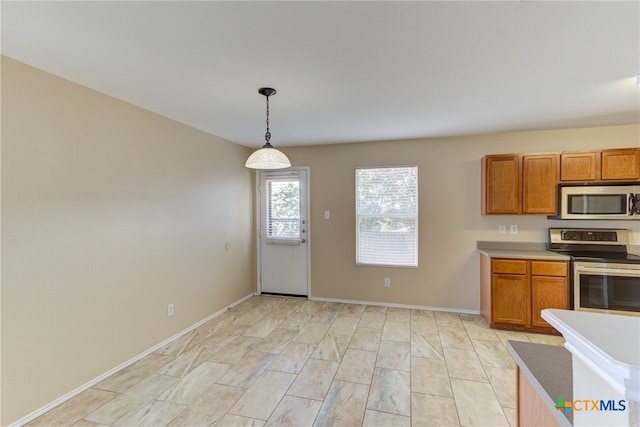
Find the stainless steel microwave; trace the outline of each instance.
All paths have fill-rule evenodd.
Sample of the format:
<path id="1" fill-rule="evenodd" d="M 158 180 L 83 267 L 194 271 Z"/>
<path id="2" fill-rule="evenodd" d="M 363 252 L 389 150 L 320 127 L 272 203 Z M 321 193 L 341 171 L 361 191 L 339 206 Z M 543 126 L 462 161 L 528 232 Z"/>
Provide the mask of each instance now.
<path id="1" fill-rule="evenodd" d="M 564 186 L 560 187 L 560 219 L 594 219 L 617 220 L 640 220 L 640 184 L 636 185 L 624 185 Z"/>

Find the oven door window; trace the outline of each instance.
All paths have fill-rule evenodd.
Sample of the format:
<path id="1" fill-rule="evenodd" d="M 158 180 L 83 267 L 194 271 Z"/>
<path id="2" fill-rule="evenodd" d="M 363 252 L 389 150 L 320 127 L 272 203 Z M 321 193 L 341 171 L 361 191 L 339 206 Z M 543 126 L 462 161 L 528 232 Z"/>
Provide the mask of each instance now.
<path id="1" fill-rule="evenodd" d="M 593 274 L 583 274 L 579 275 L 580 297 L 579 305 L 584 308 L 601 309 L 625 311 L 640 312 L 640 278 L 636 277 L 617 276 Z"/>

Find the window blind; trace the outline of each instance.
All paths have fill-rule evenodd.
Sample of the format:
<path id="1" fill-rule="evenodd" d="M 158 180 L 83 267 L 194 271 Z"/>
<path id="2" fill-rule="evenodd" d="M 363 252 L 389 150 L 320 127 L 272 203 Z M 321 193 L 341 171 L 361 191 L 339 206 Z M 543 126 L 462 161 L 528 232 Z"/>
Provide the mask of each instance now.
<path id="1" fill-rule="evenodd" d="M 418 267 L 417 235 L 418 223 L 418 192 L 417 183 L 418 171 L 417 166 L 401 166 L 403 167 L 356 168 L 356 232 L 357 236 L 356 263 L 363 265 L 373 265 Z"/>
<path id="2" fill-rule="evenodd" d="M 267 179 L 266 184 L 267 188 L 266 211 L 266 226 L 268 239 L 289 240 L 300 240 L 300 195 L 299 180 L 296 178 L 281 178 L 279 179 Z"/>

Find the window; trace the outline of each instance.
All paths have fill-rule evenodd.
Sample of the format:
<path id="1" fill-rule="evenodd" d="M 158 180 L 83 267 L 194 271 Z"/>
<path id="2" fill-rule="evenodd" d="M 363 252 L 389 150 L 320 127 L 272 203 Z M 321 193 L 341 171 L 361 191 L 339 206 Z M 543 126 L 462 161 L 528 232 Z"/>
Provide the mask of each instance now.
<path id="1" fill-rule="evenodd" d="M 296 176 L 292 178 L 269 178 L 266 180 L 267 196 L 266 202 L 267 240 L 292 240 L 299 241 L 300 237 L 300 195 L 299 180 Z"/>
<path id="2" fill-rule="evenodd" d="M 375 265 L 413 267 L 418 267 L 417 246 L 418 195 L 417 188 L 417 166 L 402 166 L 404 167 L 356 168 L 356 234 L 357 244 L 356 262 L 360 265 Z"/>

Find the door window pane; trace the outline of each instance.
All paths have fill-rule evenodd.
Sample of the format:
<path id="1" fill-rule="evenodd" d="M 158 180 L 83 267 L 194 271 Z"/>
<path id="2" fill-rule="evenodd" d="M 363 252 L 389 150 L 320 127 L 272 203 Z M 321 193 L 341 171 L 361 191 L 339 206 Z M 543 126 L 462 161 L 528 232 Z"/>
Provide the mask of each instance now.
<path id="1" fill-rule="evenodd" d="M 300 239 L 300 193 L 299 182 L 297 178 L 288 178 L 286 179 L 269 179 L 266 183 L 267 187 L 266 220 L 267 237 L 271 239 Z"/>

